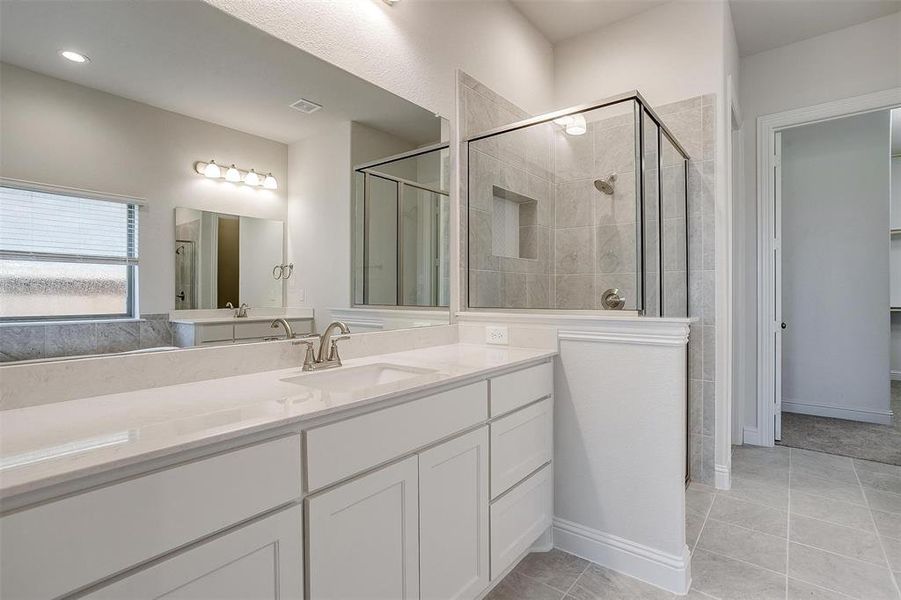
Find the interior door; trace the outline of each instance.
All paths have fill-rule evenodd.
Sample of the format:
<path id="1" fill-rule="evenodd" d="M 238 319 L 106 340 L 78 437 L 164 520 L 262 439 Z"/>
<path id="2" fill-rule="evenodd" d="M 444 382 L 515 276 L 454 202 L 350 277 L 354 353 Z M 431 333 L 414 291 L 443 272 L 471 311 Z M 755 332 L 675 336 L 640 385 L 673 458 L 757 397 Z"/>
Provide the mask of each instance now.
<path id="1" fill-rule="evenodd" d="M 774 146 L 774 215 L 773 266 L 774 280 L 773 317 L 772 328 L 774 339 L 774 420 L 774 436 L 775 442 L 781 440 L 782 422 L 781 418 L 782 406 L 782 333 L 783 329 L 782 300 L 782 138 L 781 132 L 776 132 Z"/>

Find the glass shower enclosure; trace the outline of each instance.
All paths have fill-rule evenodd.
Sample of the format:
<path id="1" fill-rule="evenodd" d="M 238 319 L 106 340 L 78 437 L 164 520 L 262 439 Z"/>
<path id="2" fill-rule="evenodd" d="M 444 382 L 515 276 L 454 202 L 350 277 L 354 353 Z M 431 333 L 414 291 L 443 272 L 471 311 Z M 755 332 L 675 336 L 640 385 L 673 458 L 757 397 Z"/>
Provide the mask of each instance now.
<path id="1" fill-rule="evenodd" d="M 550 113 L 481 133 L 464 141 L 468 184 L 465 207 L 468 240 L 464 284 L 470 309 L 519 309 L 561 311 L 633 311 L 641 316 L 688 316 L 688 291 L 687 164 L 690 157 L 637 90 L 594 103 Z"/>
<path id="2" fill-rule="evenodd" d="M 353 266 L 354 306 L 428 307 L 447 307 L 449 295 L 449 146 L 445 143 L 408 152 L 356 167 L 354 171 Z"/>

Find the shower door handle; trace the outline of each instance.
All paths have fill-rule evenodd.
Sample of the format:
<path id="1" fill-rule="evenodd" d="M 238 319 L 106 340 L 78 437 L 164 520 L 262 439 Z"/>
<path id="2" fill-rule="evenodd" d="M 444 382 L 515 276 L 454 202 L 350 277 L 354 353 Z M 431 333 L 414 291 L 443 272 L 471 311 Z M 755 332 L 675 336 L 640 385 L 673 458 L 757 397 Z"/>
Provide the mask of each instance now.
<path id="1" fill-rule="evenodd" d="M 785 322 L 781 322 L 781 329 L 785 330 L 787 328 L 787 324 Z"/>
<path id="2" fill-rule="evenodd" d="M 180 293 L 175 295 L 176 299 L 178 299 L 182 301 L 184 301 L 186 296 L 185 291 L 181 291 Z"/>

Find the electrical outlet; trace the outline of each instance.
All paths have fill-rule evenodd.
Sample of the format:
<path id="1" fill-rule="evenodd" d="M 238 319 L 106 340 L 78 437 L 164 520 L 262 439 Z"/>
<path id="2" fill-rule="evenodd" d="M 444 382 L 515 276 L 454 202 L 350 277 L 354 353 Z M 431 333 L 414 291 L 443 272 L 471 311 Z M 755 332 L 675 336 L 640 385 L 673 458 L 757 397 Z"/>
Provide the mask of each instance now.
<path id="1" fill-rule="evenodd" d="M 504 345 L 508 344 L 508 328 L 505 326 L 488 326 L 486 329 L 486 343 L 491 344 Z"/>

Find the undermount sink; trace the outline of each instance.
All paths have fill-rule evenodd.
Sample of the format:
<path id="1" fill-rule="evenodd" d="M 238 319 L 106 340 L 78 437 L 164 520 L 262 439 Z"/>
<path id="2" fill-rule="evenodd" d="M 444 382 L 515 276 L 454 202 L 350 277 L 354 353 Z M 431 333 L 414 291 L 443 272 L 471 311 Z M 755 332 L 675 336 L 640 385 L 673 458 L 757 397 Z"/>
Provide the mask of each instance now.
<path id="1" fill-rule="evenodd" d="M 319 389 L 331 392 L 352 392 L 363 389 L 375 387 L 429 374 L 436 373 L 434 369 L 412 367 L 387 363 L 379 363 L 354 367 L 342 367 L 326 372 L 312 373 L 281 379 L 285 382 Z"/>

